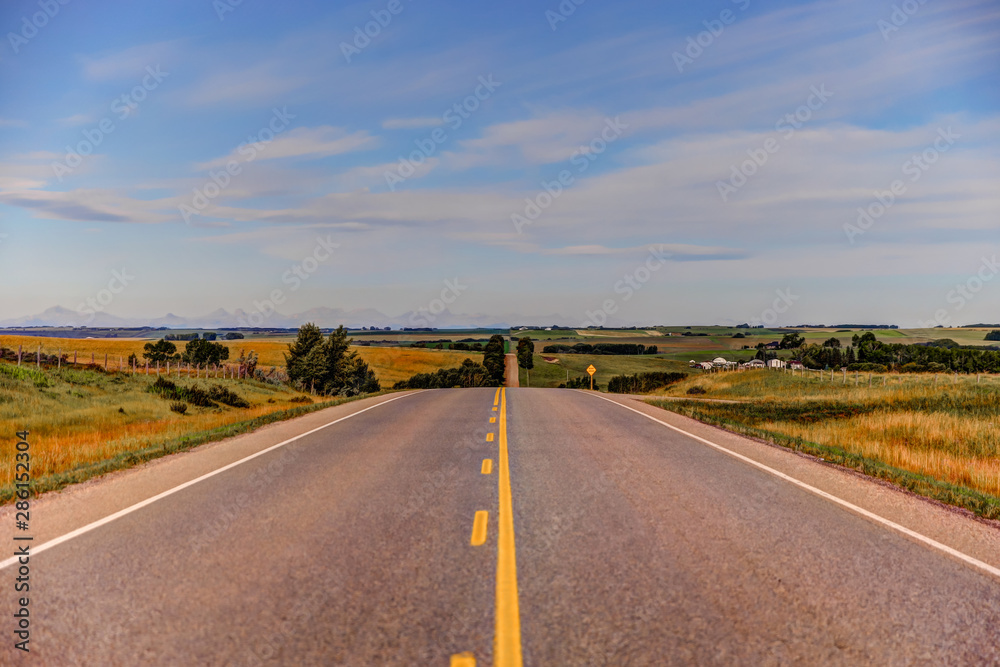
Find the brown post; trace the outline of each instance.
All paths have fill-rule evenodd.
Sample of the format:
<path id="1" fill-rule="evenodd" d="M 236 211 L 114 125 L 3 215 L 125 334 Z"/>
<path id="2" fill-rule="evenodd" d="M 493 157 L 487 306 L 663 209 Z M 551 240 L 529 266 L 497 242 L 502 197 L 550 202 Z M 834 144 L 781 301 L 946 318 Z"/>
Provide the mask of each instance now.
<path id="1" fill-rule="evenodd" d="M 22 358 L 22 347 L 19 343 L 18 352 L 18 366 L 21 366 Z"/>
<path id="2" fill-rule="evenodd" d="M 74 350 L 74 360 L 73 362 L 75 366 L 77 363 L 77 351 Z"/>
<path id="3" fill-rule="evenodd" d="M 107 371 L 108 367 L 108 353 L 106 353 L 105 356 L 104 366 L 104 370 Z"/>

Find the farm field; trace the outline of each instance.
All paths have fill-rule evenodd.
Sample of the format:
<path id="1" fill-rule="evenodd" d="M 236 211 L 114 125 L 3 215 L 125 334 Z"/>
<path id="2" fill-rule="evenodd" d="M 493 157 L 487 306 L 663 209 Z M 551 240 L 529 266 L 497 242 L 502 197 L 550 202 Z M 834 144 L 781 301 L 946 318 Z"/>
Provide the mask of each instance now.
<path id="1" fill-rule="evenodd" d="M 530 372 L 530 387 L 556 387 L 567 381 L 567 370 L 571 379 L 580 377 L 588 378 L 587 367 L 592 363 L 597 370 L 593 378 L 602 390 L 606 390 L 608 381 L 615 375 L 654 372 L 688 371 L 688 364 L 668 359 L 660 355 L 624 356 L 613 355 L 559 354 L 534 354 L 533 358 L 534 367 Z M 519 373 L 519 386 L 529 386 L 527 370 L 520 368 Z M 558 360 L 554 363 L 546 362 L 545 358 Z"/>
<path id="2" fill-rule="evenodd" d="M 697 374 L 659 393 L 676 398 L 691 398 L 689 391 L 695 388 L 697 398 L 735 399 L 736 404 L 650 399 L 654 405 L 740 432 L 811 453 L 890 481 L 930 497 L 967 508 L 989 518 L 1000 519 L 1000 376 L 848 373 L 846 385 L 842 374 L 810 372 L 796 373 L 760 370 L 742 372 Z"/>
<path id="3" fill-rule="evenodd" d="M 66 353 L 72 361 L 74 351 L 80 364 L 90 363 L 92 356 L 96 363 L 103 365 L 105 355 L 108 355 L 109 369 L 117 369 L 120 361 L 124 362 L 131 353 L 141 358 L 147 339 L 67 339 L 20 336 L 0 336 L 0 347 L 16 350 L 19 344 L 23 347 L 26 363 L 30 363 L 39 346 L 44 354 Z M 390 388 L 396 381 L 407 378 L 416 373 L 433 372 L 440 368 L 457 366 L 467 357 L 482 357 L 481 353 L 458 351 L 408 348 L 352 346 L 375 372 L 384 388 Z M 241 351 L 255 351 L 259 356 L 259 368 L 265 370 L 271 367 L 284 368 L 284 355 L 294 336 L 251 340 L 217 341 L 230 349 L 230 362 L 238 357 Z M 179 351 L 183 350 L 185 342 L 175 342 Z"/>

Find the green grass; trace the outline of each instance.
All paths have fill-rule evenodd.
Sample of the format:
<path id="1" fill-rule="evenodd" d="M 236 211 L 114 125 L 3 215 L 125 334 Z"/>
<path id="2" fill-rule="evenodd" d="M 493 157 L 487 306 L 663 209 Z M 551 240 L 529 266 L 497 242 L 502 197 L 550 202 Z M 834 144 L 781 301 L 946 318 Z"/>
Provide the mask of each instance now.
<path id="1" fill-rule="evenodd" d="M 687 364 L 667 359 L 659 355 L 625 356 L 609 355 L 550 354 L 534 354 L 534 367 L 530 373 L 530 387 L 556 387 L 566 382 L 568 370 L 570 379 L 577 377 L 589 377 L 585 369 L 592 363 L 597 370 L 594 377 L 595 381 L 604 389 L 611 378 L 616 375 L 660 371 L 688 371 Z M 526 369 L 519 369 L 519 386 L 528 386 Z M 547 363 L 542 356 L 559 359 L 559 363 Z"/>

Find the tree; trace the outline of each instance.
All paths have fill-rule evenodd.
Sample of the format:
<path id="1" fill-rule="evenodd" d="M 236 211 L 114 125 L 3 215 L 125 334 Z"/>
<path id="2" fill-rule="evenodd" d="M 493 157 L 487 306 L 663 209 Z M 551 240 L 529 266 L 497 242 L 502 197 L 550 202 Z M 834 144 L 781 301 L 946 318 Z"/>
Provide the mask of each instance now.
<path id="1" fill-rule="evenodd" d="M 342 325 L 332 332 L 325 341 L 320 328 L 311 322 L 300 327 L 296 340 L 288 346 L 288 351 L 285 355 L 286 367 L 291 383 L 304 389 L 315 390 L 328 395 L 351 395 L 380 391 L 380 385 L 374 373 L 363 360 L 358 359 L 356 352 L 350 350 L 351 341 Z"/>
<path id="2" fill-rule="evenodd" d="M 826 348 L 834 348 L 838 349 L 841 348 L 841 343 L 839 339 L 835 337 L 831 337 L 824 342 L 822 346 Z"/>
<path id="3" fill-rule="evenodd" d="M 143 357 L 153 363 L 162 362 L 166 362 L 176 351 L 176 346 L 169 341 L 163 339 L 155 343 L 145 343 Z"/>
<path id="4" fill-rule="evenodd" d="M 793 349 L 801 347 L 806 340 L 796 332 L 792 332 L 784 335 L 779 345 L 779 349 Z"/>
<path id="5" fill-rule="evenodd" d="M 225 346 L 219 343 L 215 343 L 200 339 L 190 341 L 186 345 L 183 360 L 191 364 L 206 365 L 215 365 L 229 358 L 229 349 Z"/>
<path id="6" fill-rule="evenodd" d="M 291 383 L 302 383 L 305 387 L 322 378 L 322 349 L 324 342 L 323 335 L 319 327 L 312 323 L 308 323 L 299 328 L 296 340 L 288 346 L 288 352 L 284 355 L 286 364 L 286 371 Z"/>
<path id="7" fill-rule="evenodd" d="M 505 348 L 503 336 L 496 334 L 491 337 L 484 350 L 484 355 L 483 364 L 486 368 L 493 386 L 503 386 L 505 382 Z"/>
<path id="8" fill-rule="evenodd" d="M 533 368 L 533 359 L 534 345 L 530 338 L 526 336 L 518 341 L 516 353 L 519 367 L 526 369 L 528 371 Z M 530 385 L 530 375 L 528 384 Z"/>
<path id="9" fill-rule="evenodd" d="M 994 341 L 1000 340 L 1000 330 L 992 330 L 985 335 L 985 340 Z"/>

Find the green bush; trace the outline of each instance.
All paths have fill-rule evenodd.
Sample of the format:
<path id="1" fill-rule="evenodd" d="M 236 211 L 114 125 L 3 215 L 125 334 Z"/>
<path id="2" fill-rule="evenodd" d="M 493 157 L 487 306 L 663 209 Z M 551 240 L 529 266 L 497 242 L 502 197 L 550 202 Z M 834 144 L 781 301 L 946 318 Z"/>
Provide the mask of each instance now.
<path id="1" fill-rule="evenodd" d="M 656 390 L 686 379 L 688 374 L 679 372 L 651 372 L 632 375 L 621 375 L 615 376 L 609 381 L 608 391 L 612 393 L 644 393 Z"/>
<path id="2" fill-rule="evenodd" d="M 579 376 L 581 377 L 574 378 L 565 383 L 559 385 L 559 388 L 580 389 L 591 389 L 590 376 Z M 593 388 L 596 392 L 601 388 L 596 381 L 593 384 Z"/>

